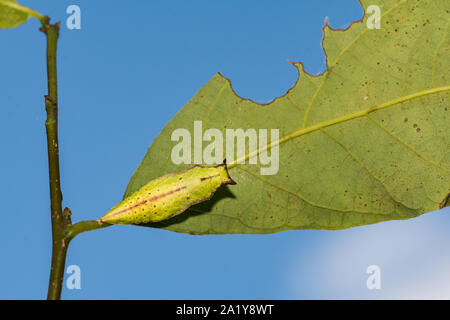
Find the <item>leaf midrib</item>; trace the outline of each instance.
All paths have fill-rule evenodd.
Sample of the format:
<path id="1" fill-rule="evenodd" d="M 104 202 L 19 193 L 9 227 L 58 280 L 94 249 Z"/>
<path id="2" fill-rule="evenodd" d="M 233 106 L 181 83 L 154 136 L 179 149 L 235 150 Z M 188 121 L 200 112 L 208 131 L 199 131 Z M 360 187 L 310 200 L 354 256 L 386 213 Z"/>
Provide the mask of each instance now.
<path id="1" fill-rule="evenodd" d="M 260 153 L 271 149 L 271 148 L 301 136 L 330 126 L 365 116 L 375 111 L 381 110 L 395 105 L 401 103 L 418 98 L 428 95 L 448 91 L 450 90 L 450 86 L 444 86 L 440 87 L 437 87 L 421 91 L 408 95 L 400 97 L 378 105 L 333 119 L 321 122 L 305 128 L 301 127 L 301 128 L 290 133 L 279 139 L 268 144 L 264 148 L 259 148 L 252 152 L 247 154 L 243 157 L 235 160 L 228 165 L 228 169 L 232 169 L 241 163 L 245 163 L 245 161 L 260 154 Z"/>

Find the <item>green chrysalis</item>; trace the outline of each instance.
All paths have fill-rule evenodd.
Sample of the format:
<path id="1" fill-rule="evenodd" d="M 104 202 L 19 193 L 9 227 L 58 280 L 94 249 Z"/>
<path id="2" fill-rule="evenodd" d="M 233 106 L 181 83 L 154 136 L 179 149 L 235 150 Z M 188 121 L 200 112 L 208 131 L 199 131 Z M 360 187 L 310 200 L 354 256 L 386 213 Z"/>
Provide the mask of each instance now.
<path id="1" fill-rule="evenodd" d="M 114 207 L 100 219 L 101 222 L 113 224 L 139 224 L 164 220 L 180 214 L 193 205 L 210 199 L 218 188 L 224 185 L 231 184 L 236 184 L 229 175 L 227 170 L 226 159 L 223 164 L 216 166 L 195 166 L 179 173 L 168 174 L 152 180 L 130 196 L 125 199 Z"/>

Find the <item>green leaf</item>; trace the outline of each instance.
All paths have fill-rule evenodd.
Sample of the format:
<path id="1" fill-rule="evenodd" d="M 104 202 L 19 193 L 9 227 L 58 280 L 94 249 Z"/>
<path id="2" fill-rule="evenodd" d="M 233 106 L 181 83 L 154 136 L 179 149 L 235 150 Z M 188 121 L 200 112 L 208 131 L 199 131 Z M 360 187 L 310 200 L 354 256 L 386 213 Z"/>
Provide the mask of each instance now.
<path id="1" fill-rule="evenodd" d="M 260 175 L 261 164 L 230 164 L 230 174 L 238 185 L 219 190 L 211 201 L 195 206 L 179 216 L 161 223 L 147 225 L 179 232 L 196 234 L 269 233 L 297 229 L 339 229 L 397 219 L 407 219 L 438 209 L 445 204 L 450 190 L 450 134 L 449 130 L 450 44 L 448 33 L 449 12 L 447 0 L 370 0 L 361 2 L 365 10 L 370 5 L 378 5 L 381 10 L 381 29 L 368 29 L 366 24 L 369 14 L 345 30 L 333 30 L 325 25 L 323 45 L 327 58 L 328 71 L 315 77 L 305 72 L 301 63 L 292 63 L 299 71 L 298 81 L 285 95 L 266 105 L 261 105 L 240 97 L 234 93 L 230 82 L 220 74 L 213 77 L 165 127 L 153 143 L 143 161 L 129 183 L 125 196 L 129 195 L 150 180 L 167 173 L 179 171 L 192 165 L 175 165 L 171 160 L 171 150 L 179 141 L 171 141 L 172 131 L 184 127 L 192 132 L 194 120 L 202 120 L 203 132 L 210 127 L 220 129 L 224 137 L 226 128 L 261 129 L 279 128 L 279 172 L 274 175 Z"/>
<path id="2" fill-rule="evenodd" d="M 26 22 L 30 16 L 33 16 L 40 20 L 43 19 L 42 15 L 31 9 L 18 4 L 16 0 L 0 0 L 0 28 L 6 29 L 9 28 L 13 28 L 22 24 Z"/>

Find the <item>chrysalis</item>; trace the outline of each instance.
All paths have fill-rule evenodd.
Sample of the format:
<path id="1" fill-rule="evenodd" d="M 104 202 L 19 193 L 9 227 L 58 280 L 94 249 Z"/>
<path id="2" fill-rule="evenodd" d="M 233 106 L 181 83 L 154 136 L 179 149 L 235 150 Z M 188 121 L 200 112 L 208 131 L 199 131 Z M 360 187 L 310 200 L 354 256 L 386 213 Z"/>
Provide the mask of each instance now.
<path id="1" fill-rule="evenodd" d="M 214 193 L 219 187 L 229 184 L 236 184 L 229 175 L 227 170 L 226 159 L 223 164 L 213 167 L 199 166 L 195 166 L 179 173 L 165 175 L 150 181 L 140 189 L 125 199 L 114 207 L 100 219 L 101 222 L 113 224 L 137 224 L 161 221 L 177 215 L 183 212 L 191 206 L 211 198 Z"/>

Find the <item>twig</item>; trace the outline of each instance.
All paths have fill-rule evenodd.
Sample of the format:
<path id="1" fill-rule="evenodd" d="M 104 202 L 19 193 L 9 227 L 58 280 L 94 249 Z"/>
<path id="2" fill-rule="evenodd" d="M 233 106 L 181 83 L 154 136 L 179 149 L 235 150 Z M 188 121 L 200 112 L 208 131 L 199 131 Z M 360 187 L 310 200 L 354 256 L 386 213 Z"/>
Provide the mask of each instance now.
<path id="1" fill-rule="evenodd" d="M 45 123 L 47 138 L 48 157 L 51 210 L 52 232 L 52 258 L 48 294 L 47 298 L 51 300 L 60 299 L 62 287 L 67 249 L 69 242 L 63 234 L 68 224 L 63 214 L 62 207 L 62 197 L 60 181 L 58 130 L 58 105 L 57 82 L 57 68 L 56 64 L 57 52 L 57 43 L 59 35 L 59 22 L 51 25 L 47 16 L 42 21 L 42 26 L 40 30 L 45 33 L 47 40 L 47 65 L 48 95 L 45 96 L 45 106 L 47 114 L 47 119 Z"/>

